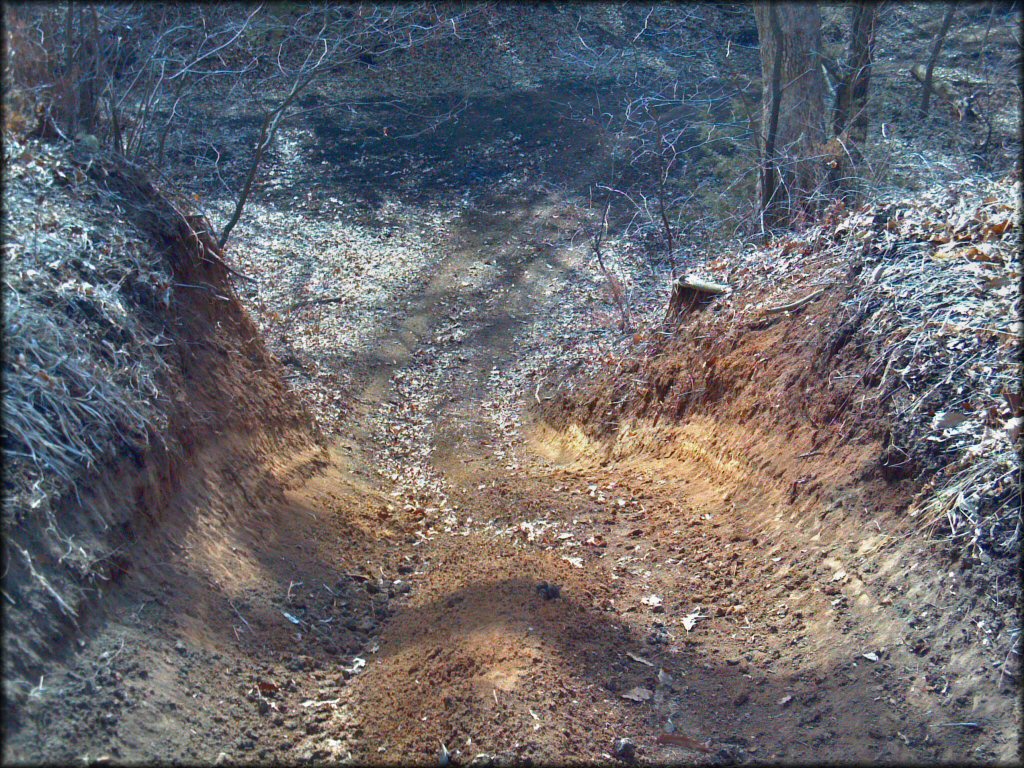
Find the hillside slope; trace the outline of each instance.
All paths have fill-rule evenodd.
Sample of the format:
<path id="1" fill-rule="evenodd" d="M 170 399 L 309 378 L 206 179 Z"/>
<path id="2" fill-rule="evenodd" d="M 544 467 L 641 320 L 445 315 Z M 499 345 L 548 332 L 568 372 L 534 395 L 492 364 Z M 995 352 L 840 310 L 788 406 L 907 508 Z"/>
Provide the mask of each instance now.
<path id="1" fill-rule="evenodd" d="M 203 230 L 204 222 L 160 192 L 135 169 L 92 153 L 86 146 L 68 148 L 31 141 L 5 140 L 4 372 L 5 540 L 5 683 L 8 703 L 19 704 L 40 684 L 39 667 L 55 650 L 66 650 L 69 639 L 97 624 L 104 594 L 128 572 L 153 570 L 177 530 L 206 525 L 260 529 L 258 509 L 205 510 L 187 496 L 225 477 L 244 493 L 257 491 L 263 481 L 246 467 L 277 451 L 317 451 L 304 407 L 282 386 L 279 363 L 269 354 L 234 294 L 227 269 Z"/>

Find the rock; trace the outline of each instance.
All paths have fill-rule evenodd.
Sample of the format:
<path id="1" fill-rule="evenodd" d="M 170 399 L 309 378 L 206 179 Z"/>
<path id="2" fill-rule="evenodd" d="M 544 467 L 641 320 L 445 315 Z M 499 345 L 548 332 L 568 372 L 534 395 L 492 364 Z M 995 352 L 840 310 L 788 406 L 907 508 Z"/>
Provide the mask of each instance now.
<path id="1" fill-rule="evenodd" d="M 626 762 L 633 762 L 636 757 L 636 746 L 629 738 L 616 738 L 613 743 L 613 752 L 616 757 Z"/>
<path id="2" fill-rule="evenodd" d="M 177 640 L 175 643 L 174 647 L 177 652 L 182 655 L 187 655 L 187 647 L 183 641 Z"/>
<path id="3" fill-rule="evenodd" d="M 536 591 L 546 600 L 551 600 L 560 598 L 560 586 L 549 583 L 545 581 L 541 581 L 536 587 Z"/>
<path id="4" fill-rule="evenodd" d="M 228 763 L 230 759 L 228 754 L 225 752 L 220 752 L 214 761 L 214 765 L 222 765 Z"/>

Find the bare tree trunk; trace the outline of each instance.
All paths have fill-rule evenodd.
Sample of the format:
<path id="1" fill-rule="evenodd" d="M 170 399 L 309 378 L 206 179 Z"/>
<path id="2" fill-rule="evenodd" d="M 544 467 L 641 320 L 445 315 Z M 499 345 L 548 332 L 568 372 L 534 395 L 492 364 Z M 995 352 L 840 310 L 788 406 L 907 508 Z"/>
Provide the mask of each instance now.
<path id="1" fill-rule="evenodd" d="M 846 131 L 853 145 L 859 147 L 865 144 L 869 120 L 867 101 L 870 81 L 878 8 L 878 4 L 869 0 L 858 0 L 853 11 L 853 21 L 847 57 L 841 79 L 837 86 L 833 120 L 833 133 L 838 136 Z"/>
<path id="2" fill-rule="evenodd" d="M 825 83 L 820 61 L 821 39 L 821 18 L 817 6 L 812 3 L 755 2 L 754 7 L 759 34 L 763 79 L 762 121 L 763 147 L 760 192 L 760 206 L 764 225 L 768 228 L 791 225 L 813 213 L 815 206 L 813 198 L 822 180 L 823 165 L 818 158 L 827 136 L 824 105 Z"/>
<path id="3" fill-rule="evenodd" d="M 947 8 L 939 31 L 933 46 L 930 58 L 927 65 L 923 82 L 923 89 L 919 113 L 922 118 L 926 117 L 929 111 L 932 88 L 933 71 L 938 59 L 953 18 L 955 11 L 955 5 L 951 3 Z"/>

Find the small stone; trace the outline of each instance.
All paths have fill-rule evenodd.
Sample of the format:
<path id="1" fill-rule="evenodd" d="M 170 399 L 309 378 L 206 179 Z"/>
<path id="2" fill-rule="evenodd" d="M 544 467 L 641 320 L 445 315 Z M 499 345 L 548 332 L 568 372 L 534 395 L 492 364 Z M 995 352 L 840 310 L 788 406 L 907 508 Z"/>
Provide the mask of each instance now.
<path id="1" fill-rule="evenodd" d="M 613 743 L 613 753 L 621 760 L 628 762 L 634 761 L 636 756 L 636 746 L 629 738 L 616 738 Z"/>
<path id="2" fill-rule="evenodd" d="M 793 695 L 786 695 L 777 702 L 779 706 L 784 708 L 788 706 L 793 700 Z"/>
<path id="3" fill-rule="evenodd" d="M 230 760 L 229 755 L 225 752 L 220 752 L 214 762 L 214 765 L 221 765 L 226 764 Z"/>
<path id="4" fill-rule="evenodd" d="M 545 581 L 541 581 L 536 587 L 536 591 L 546 600 L 558 599 L 560 596 L 560 586 L 549 583 Z"/>
<path id="5" fill-rule="evenodd" d="M 174 647 L 177 652 L 182 655 L 187 655 L 187 647 L 183 641 L 177 640 L 175 643 Z"/>

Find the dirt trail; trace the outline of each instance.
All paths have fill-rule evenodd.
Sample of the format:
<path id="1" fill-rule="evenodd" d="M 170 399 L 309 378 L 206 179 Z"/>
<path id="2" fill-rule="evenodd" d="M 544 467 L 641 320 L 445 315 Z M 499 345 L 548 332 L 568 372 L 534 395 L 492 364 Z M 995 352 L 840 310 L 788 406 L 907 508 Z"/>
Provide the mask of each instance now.
<path id="1" fill-rule="evenodd" d="M 942 680 L 904 644 L 892 599 L 866 589 L 840 540 L 871 556 L 882 538 L 839 527 L 827 535 L 800 517 L 768 474 L 720 453 L 730 427 L 696 422 L 671 438 L 674 455 L 596 445 L 576 430 L 557 431 L 521 412 L 522 426 L 509 421 L 506 370 L 515 364 L 516 337 L 537 314 L 557 311 L 548 288 L 580 258 L 556 200 L 540 195 L 524 202 L 495 196 L 467 214 L 461 233 L 419 294 L 394 309 L 393 332 L 380 332 L 345 439 L 329 451 L 266 462 L 258 496 L 215 482 L 241 467 L 209 471 L 213 482 L 189 490 L 188 503 L 198 510 L 266 508 L 265 522 L 240 531 L 197 522 L 167 554 L 168 571 L 131 580 L 115 597 L 117 616 L 83 639 L 64 669 L 45 679 L 9 749 L 28 757 L 147 760 L 353 760 L 358 762 L 443 764 L 442 750 L 456 763 L 607 761 L 633 754 L 615 740 L 630 739 L 641 762 L 877 760 L 908 761 L 1006 758 L 1016 749 L 1011 735 L 961 725 L 989 716 L 984 700 L 950 702 Z"/>
<path id="2" fill-rule="evenodd" d="M 322 724 L 324 738 L 308 742 L 315 752 L 326 742 L 360 762 L 434 762 L 445 748 L 455 760 L 591 761 L 612 759 L 618 737 L 633 740 L 641 758 L 658 762 L 708 760 L 822 760 L 840 754 L 853 761 L 987 758 L 992 753 L 972 753 L 977 729 L 948 723 L 970 721 L 946 709 L 921 660 L 902 646 L 891 598 L 872 596 L 829 539 L 784 519 L 786 504 L 764 478 L 710 460 L 710 445 L 693 439 L 690 460 L 637 455 L 610 460 L 602 448 L 538 424 L 526 427 L 529 443 L 504 440 L 491 413 L 502 368 L 511 364 L 515 332 L 542 300 L 548 278 L 563 266 L 567 239 L 552 216 L 555 206 L 534 203 L 509 216 L 510 201 L 498 199 L 473 214 L 465 234 L 381 350 L 395 361 L 373 376 L 361 401 L 384 403 L 354 416 L 372 438 L 374 426 L 415 432 L 418 449 L 406 451 L 378 444 L 376 460 L 401 464 L 405 474 L 434 481 L 405 488 L 418 503 L 389 505 L 389 524 L 408 533 L 411 592 L 381 629 L 379 646 L 362 671 L 338 694 Z M 882 541 L 857 534 L 861 555 Z M 658 735 L 682 735 L 682 745 L 657 744 Z M 545 594 L 544 583 L 560 587 L 557 599 Z"/>
<path id="3" fill-rule="evenodd" d="M 785 454 L 786 437 L 747 435 L 742 426 L 695 420 L 680 429 L 644 424 L 612 445 L 597 445 L 572 426 L 558 429 L 539 421 L 527 404 L 544 400 L 546 381 L 510 383 L 526 329 L 541 327 L 561 311 L 556 285 L 586 265 L 564 197 L 537 189 L 486 196 L 462 213 L 454 236 L 417 292 L 394 304 L 352 374 L 355 397 L 336 444 L 330 450 L 270 458 L 258 466 L 225 464 L 216 452 L 195 460 L 207 470 L 175 499 L 191 523 L 148 556 L 161 567 L 136 575 L 109 596 L 108 614 L 39 685 L 5 753 L 29 759 L 246 761 L 347 760 L 386 763 L 606 762 L 617 758 L 656 762 L 993 760 L 1012 758 L 1018 745 L 1006 695 L 996 701 L 943 675 L 945 658 L 908 643 L 910 628 L 941 624 L 929 597 L 958 585 L 953 578 L 922 591 L 911 615 L 897 592 L 909 549 L 892 548 L 892 538 L 835 512 L 794 504 L 769 463 L 743 448 L 759 440 L 761 453 Z M 239 508 L 253 512 L 245 528 L 229 524 Z M 232 481 L 235 475 L 262 478 L 253 487 Z"/>

